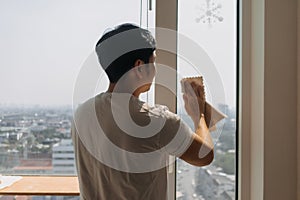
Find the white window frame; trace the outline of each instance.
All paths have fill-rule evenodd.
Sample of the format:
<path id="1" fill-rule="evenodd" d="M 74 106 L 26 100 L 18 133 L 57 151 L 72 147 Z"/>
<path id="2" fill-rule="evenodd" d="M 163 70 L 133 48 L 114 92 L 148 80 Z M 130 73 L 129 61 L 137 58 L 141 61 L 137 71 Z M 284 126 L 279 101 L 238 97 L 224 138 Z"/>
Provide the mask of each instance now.
<path id="1" fill-rule="evenodd" d="M 177 31 L 177 6 L 178 2 L 173 0 L 156 0 L 156 27 L 161 28 L 165 28 L 171 30 Z M 176 105 L 177 103 L 176 98 L 173 93 L 168 90 L 167 89 L 156 84 L 155 87 L 155 103 L 165 105 L 173 112 L 176 113 Z M 158 55 L 156 63 L 163 64 L 167 66 L 175 69 L 176 72 L 177 68 L 177 55 L 171 52 L 161 51 L 158 48 L 157 53 Z M 176 200 L 176 178 L 175 180 L 176 166 L 174 162 L 168 169 L 168 200 Z M 174 35 L 170 35 L 169 41 L 173 43 L 173 47 L 172 51 L 177 53 L 177 37 Z M 176 74 L 172 74 L 175 76 L 168 76 L 169 81 L 175 84 L 177 83 L 177 79 Z M 160 34 L 156 34 L 156 39 L 159 44 L 160 41 Z M 158 80 L 165 77 L 160 77 L 158 71 L 156 78 Z"/>

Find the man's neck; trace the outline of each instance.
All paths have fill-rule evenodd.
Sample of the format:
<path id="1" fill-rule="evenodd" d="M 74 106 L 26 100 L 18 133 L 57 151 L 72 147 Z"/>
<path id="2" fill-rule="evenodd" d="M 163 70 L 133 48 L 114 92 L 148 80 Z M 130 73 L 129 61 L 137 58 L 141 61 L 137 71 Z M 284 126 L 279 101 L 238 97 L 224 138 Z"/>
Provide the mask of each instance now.
<path id="1" fill-rule="evenodd" d="M 107 91 L 108 92 L 112 93 L 114 89 L 116 84 L 114 83 L 110 83 L 108 88 Z"/>
<path id="2" fill-rule="evenodd" d="M 110 83 L 108 88 L 107 91 L 108 92 L 112 93 L 113 92 L 117 92 L 130 93 L 130 92 L 120 89 L 121 88 L 115 89 L 116 84 L 114 83 Z M 140 97 L 138 96 L 142 93 L 138 90 L 140 89 L 135 90 L 132 94 L 134 96 L 138 98 Z"/>

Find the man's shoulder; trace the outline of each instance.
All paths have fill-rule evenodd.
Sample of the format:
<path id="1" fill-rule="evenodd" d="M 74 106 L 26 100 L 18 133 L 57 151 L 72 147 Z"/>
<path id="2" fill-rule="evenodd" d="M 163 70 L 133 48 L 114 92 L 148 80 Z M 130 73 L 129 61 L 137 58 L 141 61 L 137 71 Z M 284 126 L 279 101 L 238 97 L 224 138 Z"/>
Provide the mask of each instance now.
<path id="1" fill-rule="evenodd" d="M 176 114 L 170 111 L 168 107 L 164 105 L 156 104 L 152 107 L 150 107 L 149 112 L 150 113 L 156 116 L 159 116 L 167 119 L 174 120 L 180 120 L 180 117 Z"/>
<path id="2" fill-rule="evenodd" d="M 82 111 L 92 107 L 93 106 L 95 106 L 97 101 L 104 99 L 107 96 L 106 93 L 101 93 L 97 95 L 88 99 L 81 103 L 76 106 L 75 107 L 75 112 L 82 112 Z"/>
<path id="3" fill-rule="evenodd" d="M 75 113 L 81 112 L 83 110 L 91 105 L 94 100 L 94 96 L 93 98 L 91 98 L 81 103 L 76 106 L 75 107 Z"/>
<path id="4" fill-rule="evenodd" d="M 95 112 L 96 96 L 94 97 L 92 97 L 81 103 L 76 106 L 74 106 L 74 117 L 77 118 L 80 116 L 84 116 L 88 115 L 93 112 Z"/>

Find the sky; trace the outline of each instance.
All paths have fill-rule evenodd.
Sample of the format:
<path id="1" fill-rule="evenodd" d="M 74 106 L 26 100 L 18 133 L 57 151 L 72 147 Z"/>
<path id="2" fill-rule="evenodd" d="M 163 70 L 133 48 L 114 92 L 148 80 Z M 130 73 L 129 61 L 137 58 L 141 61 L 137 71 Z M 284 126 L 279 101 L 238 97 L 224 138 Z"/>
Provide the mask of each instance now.
<path id="1" fill-rule="evenodd" d="M 82 67 L 91 54 L 97 41 L 106 29 L 124 22 L 132 22 L 140 25 L 140 0 L 125 1 L 121 0 L 106 1 L 100 0 L 89 0 L 85 1 L 71 0 L 28 0 L 24 1 L 10 0 L 0 0 L 0 92 L 0 104 L 71 105 L 76 79 Z M 196 0 L 184 1 L 180 0 L 179 5 L 179 32 L 190 38 L 201 46 L 211 59 L 219 73 L 224 85 L 226 97 L 224 104 L 235 105 L 236 77 L 236 24 L 235 20 L 236 14 L 234 1 L 222 1 L 214 0 L 216 4 L 220 3 L 222 6 L 217 14 L 223 17 L 223 21 L 209 24 L 195 21 L 202 14 L 198 12 L 204 7 L 206 0 Z M 178 59 L 178 71 L 183 76 L 197 75 L 195 69 L 187 63 Z M 108 82 L 104 75 L 97 87 L 97 91 L 105 90 Z M 149 27 L 154 26 L 155 17 L 155 10 L 148 12 Z M 143 1 L 142 26 L 146 28 L 146 1 Z M 99 74 L 103 73 L 99 66 Z"/>

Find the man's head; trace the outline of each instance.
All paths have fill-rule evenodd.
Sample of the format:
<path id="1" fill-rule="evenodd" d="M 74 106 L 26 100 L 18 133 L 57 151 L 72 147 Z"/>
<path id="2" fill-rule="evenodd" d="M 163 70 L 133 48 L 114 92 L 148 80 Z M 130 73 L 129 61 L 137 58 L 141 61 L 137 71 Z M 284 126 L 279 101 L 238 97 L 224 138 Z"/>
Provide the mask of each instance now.
<path id="1" fill-rule="evenodd" d="M 154 54 L 156 47 L 156 43 L 154 38 L 149 31 L 141 28 L 135 25 L 126 23 L 118 26 L 112 30 L 104 34 L 99 40 L 96 45 L 96 52 L 100 63 L 102 67 L 105 71 L 111 83 L 115 83 L 127 72 L 137 65 L 150 63 L 149 62 L 154 59 L 150 59 Z"/>

